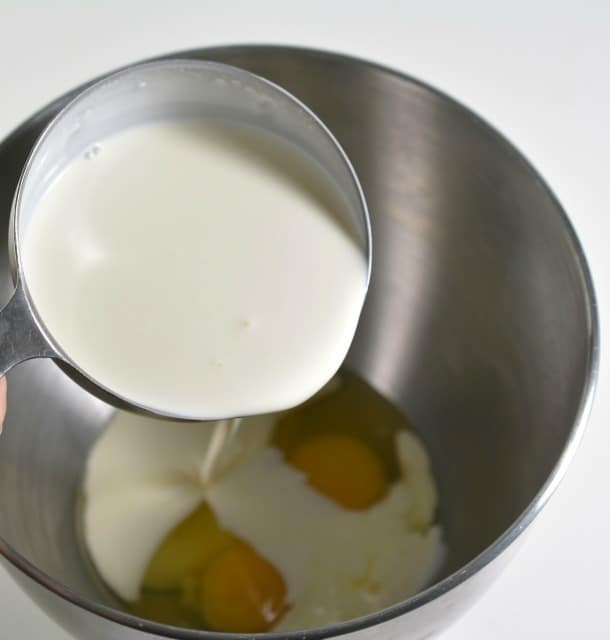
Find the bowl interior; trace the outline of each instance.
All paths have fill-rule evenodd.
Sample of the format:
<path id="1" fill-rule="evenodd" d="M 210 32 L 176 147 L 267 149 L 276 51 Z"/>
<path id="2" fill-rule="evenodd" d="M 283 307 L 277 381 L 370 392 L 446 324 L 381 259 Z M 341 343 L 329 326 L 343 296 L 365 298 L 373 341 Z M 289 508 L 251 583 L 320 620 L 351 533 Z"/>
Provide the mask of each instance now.
<path id="1" fill-rule="evenodd" d="M 208 50 L 205 57 L 249 69 L 285 87 L 314 110 L 339 139 L 360 177 L 370 208 L 374 246 L 373 279 L 361 324 L 347 363 L 406 412 L 429 448 L 440 491 L 440 515 L 450 553 L 439 579 L 460 568 L 497 539 L 528 506 L 549 476 L 570 437 L 587 384 L 592 331 L 586 280 L 577 246 L 556 201 L 518 153 L 470 112 L 428 88 L 378 67 L 308 51 L 238 48 Z M 81 594 L 99 600 L 102 596 L 80 556 L 75 528 L 76 497 L 87 452 L 113 409 L 85 393 L 51 362 L 33 361 L 21 366 L 9 375 L 9 414 L 0 445 L 0 535 L 10 547 L 59 582 Z M 18 136 L 11 137 L 0 150 L 0 215 L 6 228 L 11 200 L 24 161 L 39 132 L 61 104 L 55 104 Z M 0 298 L 7 300 L 11 291 L 5 232 L 0 248 Z"/>

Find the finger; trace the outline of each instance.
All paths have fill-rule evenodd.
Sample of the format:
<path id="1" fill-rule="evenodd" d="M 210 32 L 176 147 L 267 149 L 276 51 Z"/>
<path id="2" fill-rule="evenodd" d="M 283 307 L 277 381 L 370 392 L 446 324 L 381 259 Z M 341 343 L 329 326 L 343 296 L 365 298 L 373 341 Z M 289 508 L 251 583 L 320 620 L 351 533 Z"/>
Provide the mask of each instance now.
<path id="1" fill-rule="evenodd" d="M 3 425 L 6 414 L 7 402 L 7 387 L 6 378 L 2 377 L 0 380 L 0 434 L 2 431 Z"/>

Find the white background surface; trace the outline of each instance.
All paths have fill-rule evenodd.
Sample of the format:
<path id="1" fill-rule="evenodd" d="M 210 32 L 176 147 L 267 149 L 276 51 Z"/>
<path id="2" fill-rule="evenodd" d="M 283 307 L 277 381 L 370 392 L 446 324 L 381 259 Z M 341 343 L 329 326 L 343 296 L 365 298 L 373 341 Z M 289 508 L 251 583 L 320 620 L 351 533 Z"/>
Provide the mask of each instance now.
<path id="1" fill-rule="evenodd" d="M 71 1 L 0 0 L 0 138 L 46 102 L 90 77 L 137 59 L 178 49 L 229 43 L 275 43 L 304 45 L 337 50 L 390 65 L 437 86 L 468 105 L 507 135 L 544 175 L 570 215 L 590 260 L 600 305 L 602 336 L 608 336 L 607 312 L 610 289 L 610 3 L 605 0 L 572 2 L 433 2 L 318 2 L 225 2 L 141 0 Z M 473 610 L 443 635 L 440 640 L 470 639 L 610 639 L 610 407 L 605 350 L 602 344 L 602 367 L 597 396 L 587 433 L 562 485 L 537 521 L 515 561 Z M 0 638 L 39 638 L 65 640 L 69 637 L 39 612 L 0 569 Z"/>

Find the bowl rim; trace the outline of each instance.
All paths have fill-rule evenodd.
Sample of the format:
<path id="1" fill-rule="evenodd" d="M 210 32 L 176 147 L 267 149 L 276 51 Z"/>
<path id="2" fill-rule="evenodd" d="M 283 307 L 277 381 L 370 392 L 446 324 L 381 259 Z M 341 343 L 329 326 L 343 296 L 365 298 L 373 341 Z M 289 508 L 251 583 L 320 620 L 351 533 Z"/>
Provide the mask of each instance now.
<path id="1" fill-rule="evenodd" d="M 553 468 L 537 493 L 525 509 L 503 533 L 476 556 L 452 574 L 406 600 L 374 613 L 336 624 L 302 631 L 239 634 L 180 628 L 146 620 L 92 600 L 73 591 L 40 570 L 13 549 L 0 536 L 0 554 L 14 567 L 33 580 L 40 586 L 78 607 L 117 624 L 151 634 L 176 640 L 245 640 L 254 636 L 271 640 L 318 640 L 338 636 L 376 626 L 413 611 L 442 596 L 475 575 L 500 555 L 525 531 L 545 505 L 558 486 L 582 438 L 592 405 L 599 372 L 600 343 L 598 309 L 593 282 L 583 249 L 573 226 L 560 202 L 542 176 L 520 151 L 490 123 L 449 95 L 408 74 L 365 59 L 328 50 L 294 46 L 259 44 L 254 43 L 213 46 L 183 50 L 140 60 L 103 74 L 65 93 L 43 107 L 19 125 L 0 142 L 0 152 L 16 138 L 32 127 L 49 119 L 49 114 L 64 105 L 89 85 L 107 76 L 137 64 L 167 59 L 195 57 L 201 59 L 225 52 L 251 52 L 288 53 L 337 61 L 370 68 L 433 94 L 473 120 L 476 125 L 487 131 L 540 185 L 550 199 L 562 223 L 579 269 L 587 305 L 588 335 L 587 367 L 579 404 L 569 436 Z"/>

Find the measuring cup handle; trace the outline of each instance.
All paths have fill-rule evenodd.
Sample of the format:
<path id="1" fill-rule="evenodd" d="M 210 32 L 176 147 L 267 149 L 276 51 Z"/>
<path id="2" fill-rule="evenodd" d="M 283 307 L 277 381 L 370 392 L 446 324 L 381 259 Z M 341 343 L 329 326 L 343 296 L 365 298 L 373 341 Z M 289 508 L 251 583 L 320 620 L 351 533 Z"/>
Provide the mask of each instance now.
<path id="1" fill-rule="evenodd" d="M 10 300 L 0 312 L 0 376 L 5 374 L 17 364 L 29 359 L 41 357 L 53 357 L 58 355 L 54 348 L 50 345 L 38 327 L 33 317 L 21 282 L 19 282 Z"/>

